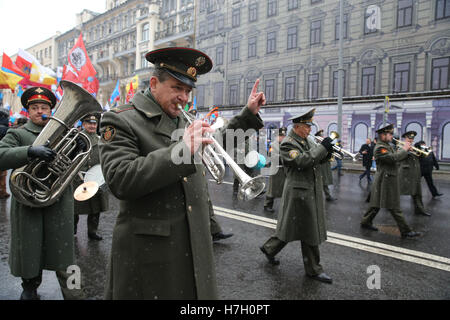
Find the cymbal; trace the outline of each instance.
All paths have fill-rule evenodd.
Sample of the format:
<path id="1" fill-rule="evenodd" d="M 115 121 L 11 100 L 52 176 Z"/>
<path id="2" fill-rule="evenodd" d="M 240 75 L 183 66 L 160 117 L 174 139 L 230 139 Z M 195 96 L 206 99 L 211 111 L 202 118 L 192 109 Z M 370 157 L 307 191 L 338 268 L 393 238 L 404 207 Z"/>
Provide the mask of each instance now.
<path id="1" fill-rule="evenodd" d="M 97 192 L 99 188 L 98 183 L 94 181 L 89 181 L 84 183 L 77 187 L 74 193 L 74 198 L 79 201 L 84 201 L 89 199 L 94 196 Z"/>

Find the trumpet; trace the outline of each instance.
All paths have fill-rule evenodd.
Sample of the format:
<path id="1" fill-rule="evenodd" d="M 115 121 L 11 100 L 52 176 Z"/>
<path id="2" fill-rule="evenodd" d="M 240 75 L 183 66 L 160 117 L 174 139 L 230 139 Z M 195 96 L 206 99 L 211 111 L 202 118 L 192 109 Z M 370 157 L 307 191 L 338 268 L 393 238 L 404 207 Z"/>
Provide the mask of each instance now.
<path id="1" fill-rule="evenodd" d="M 422 156 L 427 157 L 431 152 L 430 148 L 427 147 L 423 150 L 419 148 L 417 148 L 411 145 L 409 152 L 418 157 Z M 395 138 L 393 138 L 393 142 L 397 145 L 404 146 L 405 144 L 405 142 Z"/>
<path id="2" fill-rule="evenodd" d="M 342 160 L 343 158 L 341 154 L 339 153 L 342 153 L 346 155 L 351 157 L 353 161 L 357 161 L 357 158 L 358 154 L 352 153 L 351 152 L 346 150 L 341 147 L 334 145 L 333 146 L 333 153 L 334 157 Z M 330 138 L 333 140 L 339 138 L 339 133 L 333 130 L 330 134 Z M 325 139 L 323 137 L 317 136 L 311 134 L 309 135 L 320 142 L 321 142 Z"/>
<path id="3" fill-rule="evenodd" d="M 202 154 L 202 162 L 211 174 L 218 184 L 222 183 L 225 173 L 225 167 L 223 161 L 219 158 L 219 154 L 226 161 L 235 174 L 240 184 L 238 195 L 239 199 L 244 200 L 249 200 L 253 199 L 263 191 L 265 187 L 265 178 L 262 176 L 258 176 L 253 178 L 246 174 L 232 158 L 228 154 L 212 135 L 208 134 L 208 136 L 213 142 L 213 143 L 205 147 Z M 177 106 L 190 125 L 194 120 L 189 113 L 187 113 L 181 105 Z M 214 129 L 218 129 L 224 122 L 222 118 L 218 118 L 213 126 Z M 218 153 L 213 149 L 213 145 L 218 152 Z"/>

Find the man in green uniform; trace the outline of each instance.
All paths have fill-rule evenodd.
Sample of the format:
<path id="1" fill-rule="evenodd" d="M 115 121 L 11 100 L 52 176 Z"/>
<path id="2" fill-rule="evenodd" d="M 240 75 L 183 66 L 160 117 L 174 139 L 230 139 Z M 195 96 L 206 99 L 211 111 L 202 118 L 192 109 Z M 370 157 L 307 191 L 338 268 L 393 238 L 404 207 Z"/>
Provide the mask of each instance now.
<path id="1" fill-rule="evenodd" d="M 389 144 L 393 138 L 393 133 L 394 129 L 392 124 L 377 130 L 378 138 L 374 151 L 374 157 L 377 165 L 377 169 L 371 191 L 370 202 L 370 207 L 363 217 L 361 223 L 361 227 L 370 230 L 379 231 L 372 223 L 377 214 L 382 207 L 388 209 L 399 227 L 402 238 L 411 238 L 419 236 L 421 233 L 413 231 L 408 225 L 400 208 L 400 192 L 398 174 L 399 162 L 406 158 L 411 145 L 408 141 L 397 151 Z"/>
<path id="2" fill-rule="evenodd" d="M 316 280 L 327 283 L 332 283 L 332 279 L 323 271 L 320 261 L 319 245 L 327 239 L 326 230 L 325 211 L 323 197 L 323 187 L 321 165 L 324 161 L 328 161 L 333 149 L 330 137 L 325 138 L 319 145 L 308 139 L 310 133 L 315 107 L 303 114 L 292 118 L 294 126 L 280 146 L 280 156 L 286 171 L 286 179 L 282 196 L 275 235 L 268 239 L 260 249 L 264 253 L 271 264 L 275 265 L 279 264 L 279 260 L 275 259 L 275 255 L 282 250 L 288 242 L 300 240 L 306 275 Z"/>
<path id="3" fill-rule="evenodd" d="M 409 152 L 407 157 L 400 162 L 399 176 L 400 184 L 400 195 L 411 195 L 414 205 L 415 210 L 415 214 L 418 214 L 428 216 L 432 216 L 425 211 L 424 205 L 422 199 L 421 176 L 421 172 L 419 156 Z M 417 134 L 417 132 L 413 131 L 408 131 L 401 136 L 404 140 L 412 145 Z"/>
<path id="4" fill-rule="evenodd" d="M 330 161 L 323 162 L 321 165 L 322 174 L 323 182 L 323 190 L 325 194 L 325 197 L 326 201 L 333 201 L 338 200 L 332 196 L 330 190 L 328 186 L 333 184 L 333 178 L 331 170 L 331 158 Z M 323 128 L 314 134 L 317 136 L 323 137 Z"/>
<path id="5" fill-rule="evenodd" d="M 77 201 L 75 198 L 74 205 L 75 220 L 74 229 L 74 234 L 77 234 L 77 227 L 79 219 L 79 215 L 88 215 L 87 220 L 88 238 L 94 240 L 102 240 L 101 236 L 97 234 L 98 227 L 99 223 L 100 213 L 108 210 L 108 202 L 109 200 L 108 193 L 100 188 L 99 189 L 96 194 L 90 199 L 83 201 Z M 97 128 L 100 117 L 100 114 L 88 114 L 81 120 L 83 129 L 81 132 L 87 135 L 90 140 L 92 148 L 88 159 L 80 171 L 86 172 L 96 165 L 100 163 L 98 143 L 100 138 L 97 134 Z M 73 183 L 75 189 L 84 182 L 79 175 L 77 175 Z"/>
<path id="6" fill-rule="evenodd" d="M 121 200 L 119 214 L 114 228 L 106 292 L 106 299 L 217 299 L 217 291 L 210 225 L 210 214 L 206 178 L 206 169 L 202 164 L 198 153 L 200 146 L 213 142 L 203 134 L 213 131 L 206 122 L 196 120 L 186 128 L 186 121 L 180 113 L 178 105 L 185 106 L 198 75 L 206 73 L 212 68 L 212 60 L 205 54 L 193 48 L 160 48 L 146 54 L 146 59 L 156 66 L 148 89 L 135 95 L 129 104 L 115 108 L 104 114 L 101 123 L 100 159 L 105 179 L 112 193 Z M 258 113 L 261 106 L 266 103 L 263 92 L 257 92 L 258 78 L 242 112 L 228 122 L 226 129 L 258 129 L 264 126 Z"/>
<path id="7" fill-rule="evenodd" d="M 274 212 L 273 206 L 275 198 L 281 198 L 283 191 L 284 184 L 285 180 L 285 174 L 284 169 L 280 161 L 279 148 L 282 141 L 286 135 L 287 128 L 283 127 L 278 129 L 278 142 L 271 145 L 271 152 L 270 156 L 271 162 L 270 167 L 268 189 L 265 200 L 264 205 L 264 210 L 270 212 Z"/>
<path id="8" fill-rule="evenodd" d="M 36 291 L 42 280 L 42 270 L 55 270 L 65 299 L 73 299 L 80 290 L 68 290 L 66 282 L 68 277 L 66 272 L 67 267 L 74 264 L 73 217 L 73 200 L 72 189 L 70 185 L 64 190 L 57 202 L 50 206 L 37 208 L 28 206 L 17 201 L 14 194 L 11 199 L 11 237 L 9 261 L 11 272 L 14 276 L 22 278 L 23 291 L 20 298 L 24 300 L 35 300 L 40 298 Z M 47 123 L 52 109 L 56 103 L 56 98 L 51 91 L 43 87 L 33 87 L 26 90 L 21 97 L 22 105 L 29 111 L 29 120 L 22 128 L 10 129 L 0 143 L 0 170 L 17 169 L 38 158 L 50 163 L 55 157 L 55 151 L 45 146 L 31 146 L 36 138 Z"/>

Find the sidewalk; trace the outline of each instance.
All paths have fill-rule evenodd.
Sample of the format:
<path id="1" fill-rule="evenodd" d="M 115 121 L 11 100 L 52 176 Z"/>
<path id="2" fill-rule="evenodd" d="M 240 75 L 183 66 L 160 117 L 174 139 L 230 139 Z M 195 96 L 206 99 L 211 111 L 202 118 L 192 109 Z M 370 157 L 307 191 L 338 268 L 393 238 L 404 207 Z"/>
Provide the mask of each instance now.
<path id="1" fill-rule="evenodd" d="M 365 169 L 362 165 L 361 161 L 354 162 L 350 160 L 345 159 L 343 162 L 342 167 L 343 170 L 353 172 L 359 172 L 361 173 L 365 171 Z M 436 179 L 450 181 L 450 171 L 444 170 L 448 167 L 444 167 L 446 168 L 443 170 L 433 170 L 433 178 Z M 333 162 L 332 164 L 332 168 L 333 166 L 335 162 Z"/>

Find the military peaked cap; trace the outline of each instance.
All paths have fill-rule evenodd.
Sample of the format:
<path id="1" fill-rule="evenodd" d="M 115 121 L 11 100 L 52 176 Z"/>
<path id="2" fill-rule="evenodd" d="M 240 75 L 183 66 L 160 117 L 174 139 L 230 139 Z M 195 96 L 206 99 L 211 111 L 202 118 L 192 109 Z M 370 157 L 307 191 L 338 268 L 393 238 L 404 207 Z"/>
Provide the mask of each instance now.
<path id="1" fill-rule="evenodd" d="M 413 139 L 417 136 L 417 132 L 413 131 L 407 131 L 409 132 L 405 132 L 402 136 L 402 138 L 408 138 Z"/>
<path id="2" fill-rule="evenodd" d="M 394 132 L 394 128 L 393 124 L 390 124 L 376 131 L 377 134 L 388 133 L 392 133 Z"/>
<path id="3" fill-rule="evenodd" d="M 81 120 L 83 122 L 98 123 L 99 121 L 100 115 L 97 113 L 92 113 L 84 116 Z"/>
<path id="4" fill-rule="evenodd" d="M 56 104 L 56 96 L 48 89 L 44 87 L 32 87 L 23 92 L 23 93 L 21 97 L 21 102 L 23 106 L 27 109 L 28 109 L 30 104 L 37 103 L 45 103 L 49 105 L 52 109 Z"/>
<path id="5" fill-rule="evenodd" d="M 195 49 L 179 47 L 169 47 L 167 48 L 163 48 L 151 51 L 146 54 L 146 60 L 154 64 L 156 68 L 163 68 L 172 76 L 178 80 L 191 87 L 195 88 L 195 83 L 197 80 L 197 76 L 209 72 L 212 68 L 213 64 L 210 58 L 204 53 Z"/>
<path id="6" fill-rule="evenodd" d="M 310 125 L 308 126 L 312 126 L 313 124 L 313 117 L 315 112 L 315 108 L 311 108 L 311 109 L 300 115 L 299 115 L 289 118 L 290 121 L 291 119 L 293 123 L 304 123 Z"/>

